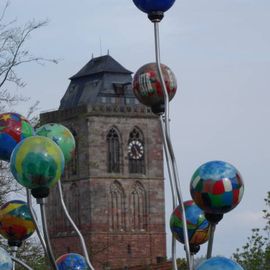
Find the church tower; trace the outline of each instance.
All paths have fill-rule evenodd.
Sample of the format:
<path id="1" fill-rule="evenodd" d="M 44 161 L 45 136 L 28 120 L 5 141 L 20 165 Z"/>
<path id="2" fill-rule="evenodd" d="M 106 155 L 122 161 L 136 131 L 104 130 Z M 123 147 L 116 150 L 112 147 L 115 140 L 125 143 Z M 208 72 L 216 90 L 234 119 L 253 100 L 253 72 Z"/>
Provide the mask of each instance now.
<path id="1" fill-rule="evenodd" d="M 155 263 L 166 256 L 165 214 L 162 140 L 159 119 L 146 107 L 138 103 L 132 91 L 132 72 L 126 69 L 110 56 L 107 55 L 91 59 L 80 71 L 70 78 L 70 84 L 60 103 L 59 110 L 41 114 L 41 123 L 61 123 L 71 130 L 76 140 L 76 150 L 72 161 L 67 165 L 61 180 L 64 193 L 65 202 L 72 217 L 85 238 L 91 260 L 96 270 L 103 269 L 127 269 L 131 266 Z M 68 252 L 76 252 L 82 254 L 79 239 L 66 219 L 60 205 L 57 188 L 53 188 L 48 199 L 48 226 L 54 252 L 56 257 Z"/>

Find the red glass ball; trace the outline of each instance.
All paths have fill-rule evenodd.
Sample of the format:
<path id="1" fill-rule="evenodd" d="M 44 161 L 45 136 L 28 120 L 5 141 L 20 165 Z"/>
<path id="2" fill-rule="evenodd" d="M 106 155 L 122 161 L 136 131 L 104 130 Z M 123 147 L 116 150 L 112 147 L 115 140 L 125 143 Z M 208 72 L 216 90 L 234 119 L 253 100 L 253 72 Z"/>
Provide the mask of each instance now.
<path id="1" fill-rule="evenodd" d="M 156 63 L 148 63 L 140 68 L 135 74 L 133 80 L 133 91 L 137 99 L 143 104 L 147 106 L 152 107 L 158 106 L 164 104 L 164 97 L 162 89 L 162 85 L 159 76 Z M 176 92 L 177 86 L 176 78 L 174 74 L 171 69 L 167 66 L 161 63 L 161 68 L 168 95 L 169 101 L 173 98 Z"/>

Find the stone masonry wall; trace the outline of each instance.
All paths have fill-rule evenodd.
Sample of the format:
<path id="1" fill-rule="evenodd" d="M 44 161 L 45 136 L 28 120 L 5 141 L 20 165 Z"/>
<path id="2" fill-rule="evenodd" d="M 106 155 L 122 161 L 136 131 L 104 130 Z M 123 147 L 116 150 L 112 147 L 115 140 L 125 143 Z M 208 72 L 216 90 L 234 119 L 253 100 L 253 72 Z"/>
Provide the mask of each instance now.
<path id="1" fill-rule="evenodd" d="M 79 227 L 85 238 L 89 252 L 96 270 L 107 269 L 114 269 L 155 263 L 158 258 L 166 256 L 165 214 L 164 199 L 163 159 L 162 142 L 158 117 L 143 112 L 139 113 L 130 112 L 120 113 L 102 113 L 78 109 L 78 113 L 70 115 L 61 111 L 48 113 L 43 118 L 43 122 L 60 122 L 76 132 L 78 139 L 78 171 L 76 175 L 65 174 L 62 179 L 62 183 L 65 196 L 65 201 L 72 217 Z M 60 202 L 57 196 L 57 190 L 53 189 L 48 200 L 48 208 L 49 229 L 55 254 L 59 256 L 67 252 L 77 252 L 82 254 L 78 238 L 66 220 L 60 206 Z M 145 156 L 146 174 L 130 174 L 128 170 L 128 145 L 129 135 L 134 127 L 138 128 L 143 134 L 145 146 Z M 111 127 L 117 129 L 120 135 L 121 149 L 121 173 L 107 173 L 107 153 L 106 136 Z M 140 204 L 144 206 L 144 227 L 140 230 L 132 228 L 133 216 L 132 195 L 137 184 L 143 191 L 143 200 Z M 121 209 L 115 209 L 112 188 L 115 183 L 121 190 Z M 118 229 L 113 226 L 112 215 L 121 215 L 121 225 Z"/>

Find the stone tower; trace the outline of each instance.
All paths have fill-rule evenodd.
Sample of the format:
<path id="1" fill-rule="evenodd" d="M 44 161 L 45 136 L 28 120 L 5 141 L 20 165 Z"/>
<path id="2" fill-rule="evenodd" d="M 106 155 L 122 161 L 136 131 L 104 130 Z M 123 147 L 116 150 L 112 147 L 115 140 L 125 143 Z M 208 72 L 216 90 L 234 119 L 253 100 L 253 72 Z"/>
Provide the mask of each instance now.
<path id="1" fill-rule="evenodd" d="M 76 74 L 70 78 L 71 82 L 61 101 L 59 110 L 41 114 L 41 123 L 61 123 L 71 130 L 76 140 L 76 150 L 73 160 L 66 166 L 65 171 L 61 180 L 66 204 L 73 219 L 83 234 L 87 244 L 91 260 L 96 270 L 103 269 L 127 269 L 131 266 L 155 263 L 166 256 L 164 189 L 162 141 L 159 120 L 149 109 L 138 103 L 132 91 L 131 84 L 132 79 L 131 72 L 122 66 L 110 56 L 106 55 L 92 59 Z M 82 254 L 79 241 L 77 236 L 63 214 L 57 192 L 57 188 L 53 188 L 48 199 L 48 225 L 53 248 L 57 257 L 68 252 L 76 252 Z"/>

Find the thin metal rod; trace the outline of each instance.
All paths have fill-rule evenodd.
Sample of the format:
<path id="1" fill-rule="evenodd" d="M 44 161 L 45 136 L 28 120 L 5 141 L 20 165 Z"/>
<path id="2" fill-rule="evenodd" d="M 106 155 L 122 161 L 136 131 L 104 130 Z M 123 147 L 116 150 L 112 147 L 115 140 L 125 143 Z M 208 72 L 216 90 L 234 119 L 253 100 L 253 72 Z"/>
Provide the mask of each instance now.
<path id="1" fill-rule="evenodd" d="M 160 56 L 160 52 L 159 33 L 159 24 L 158 22 L 154 22 L 155 46 L 155 53 L 157 69 L 161 84 L 164 98 L 165 112 L 165 129 L 168 134 L 169 132 L 169 99 L 168 94 L 166 89 L 166 85 L 164 80 L 161 68 Z"/>
<path id="2" fill-rule="evenodd" d="M 207 259 L 211 258 L 212 256 L 213 244 L 214 240 L 214 236 L 216 225 L 217 224 L 211 223 L 210 222 L 209 232 L 210 236 L 209 237 L 207 249 Z"/>
<path id="3" fill-rule="evenodd" d="M 37 202 L 40 206 L 41 218 L 44 235 L 45 240 L 47 248 L 47 253 L 52 266 L 54 270 L 58 270 L 55 260 L 51 245 L 48 232 L 47 224 L 47 220 L 45 206 L 45 199 L 43 198 L 39 198 L 41 199 L 37 199 Z"/>
<path id="4" fill-rule="evenodd" d="M 29 270 L 34 270 L 32 268 L 19 259 L 13 256 L 11 256 L 12 261 L 17 263 L 25 268 Z"/>
<path id="5" fill-rule="evenodd" d="M 194 270 L 194 265 L 195 267 L 194 262 L 194 254 L 191 254 L 190 261 L 191 269 Z"/>
<path id="6" fill-rule="evenodd" d="M 169 151 L 167 142 L 166 137 L 165 124 L 164 126 L 163 116 L 160 116 L 160 121 L 162 133 L 163 139 L 163 143 L 165 155 L 167 167 L 168 172 L 169 176 L 171 190 L 172 196 L 173 209 L 175 209 L 177 206 L 177 197 L 174 180 L 173 178 L 172 171 L 173 171 L 172 164 Z"/>
<path id="7" fill-rule="evenodd" d="M 70 215 L 66 207 L 63 197 L 63 193 L 60 179 L 58 182 L 58 188 L 61 204 L 65 214 L 67 218 L 76 232 L 79 237 L 81 244 L 84 256 L 87 263 L 90 268 L 90 269 L 94 270 L 94 268 L 91 263 L 88 254 L 87 249 L 84 238 L 83 237 L 81 233 L 73 220 Z"/>
<path id="8" fill-rule="evenodd" d="M 32 200 L 31 193 L 30 189 L 26 188 L 27 201 L 28 205 L 32 218 L 33 222 L 35 226 L 38 237 L 41 243 L 45 253 L 47 254 L 47 250 L 46 243 L 39 227 L 38 222 L 36 218 L 36 216 L 32 206 Z"/>
<path id="9" fill-rule="evenodd" d="M 176 240 L 174 236 L 172 234 L 172 244 L 171 248 L 172 252 L 172 270 L 176 270 L 178 269 L 177 265 L 176 250 Z"/>
<path id="10" fill-rule="evenodd" d="M 176 162 L 174 155 L 173 148 L 171 142 L 170 136 L 169 121 L 169 99 L 166 87 L 161 68 L 160 57 L 159 31 L 159 26 L 158 22 L 154 22 L 155 43 L 155 47 L 156 63 L 159 76 L 161 84 L 164 97 L 165 111 L 165 139 L 167 143 L 167 147 L 169 151 L 169 157 L 171 160 L 173 172 L 176 191 L 177 196 L 178 198 L 179 204 L 181 207 L 183 219 L 183 230 L 185 246 L 185 250 L 187 259 L 188 267 L 189 265 L 189 270 L 193 270 L 191 269 L 190 260 L 190 251 L 188 235 L 186 219 L 184 205 L 181 193 L 181 189 Z"/>
<path id="11" fill-rule="evenodd" d="M 17 246 L 13 246 L 11 247 L 12 257 L 16 258 L 17 254 L 18 247 Z M 14 262 L 13 260 L 13 263 L 12 270 L 16 270 L 15 260 Z"/>
<path id="12" fill-rule="evenodd" d="M 173 178 L 172 173 L 172 165 L 171 160 L 169 157 L 169 152 L 168 148 L 167 143 L 165 132 L 165 128 L 163 118 L 163 116 L 160 116 L 160 123 L 163 137 L 163 141 L 165 156 L 166 159 L 167 169 L 169 176 L 171 190 L 172 198 L 173 209 L 175 209 L 177 206 L 177 197 L 175 191 Z M 174 236 L 172 234 L 172 244 L 171 248 L 172 254 L 172 264 L 173 270 L 177 270 L 176 251 L 176 240 Z"/>

